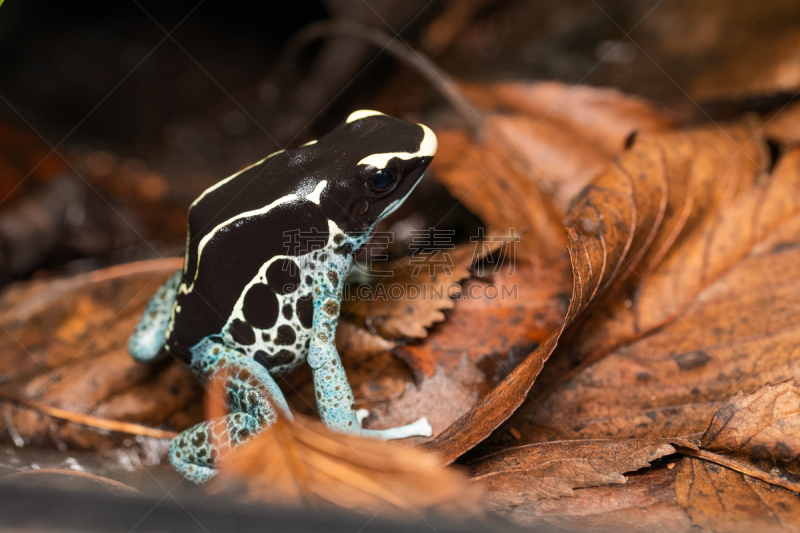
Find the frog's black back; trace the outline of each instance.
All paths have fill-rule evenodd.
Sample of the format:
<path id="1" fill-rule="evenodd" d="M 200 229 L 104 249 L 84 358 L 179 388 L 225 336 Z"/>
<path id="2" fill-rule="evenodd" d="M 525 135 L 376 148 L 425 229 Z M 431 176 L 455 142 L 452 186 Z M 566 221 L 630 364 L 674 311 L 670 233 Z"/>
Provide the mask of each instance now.
<path id="1" fill-rule="evenodd" d="M 179 290 L 172 327 L 167 336 L 167 348 L 174 355 L 189 361 L 190 348 L 206 337 L 220 333 L 231 315 L 235 305 L 245 288 L 269 259 L 277 255 L 296 255 L 310 251 L 307 247 L 287 246 L 287 235 L 297 231 L 313 236 L 312 248 L 328 238 L 328 219 L 319 204 L 306 198 L 323 180 L 332 185 L 345 182 L 358 168 L 358 162 L 372 154 L 402 151 L 413 152 L 420 146 L 422 132 L 412 129 L 409 135 L 396 135 L 396 118 L 380 116 L 341 126 L 312 145 L 278 153 L 207 190 L 190 208 L 183 284 Z"/>

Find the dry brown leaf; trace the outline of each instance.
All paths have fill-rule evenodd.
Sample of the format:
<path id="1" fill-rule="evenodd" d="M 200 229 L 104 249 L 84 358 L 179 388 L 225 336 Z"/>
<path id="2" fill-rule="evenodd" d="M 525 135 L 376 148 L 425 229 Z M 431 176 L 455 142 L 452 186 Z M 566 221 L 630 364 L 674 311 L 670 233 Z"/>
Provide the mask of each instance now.
<path id="1" fill-rule="evenodd" d="M 509 236 L 512 227 L 517 235 L 525 233 L 516 250 L 517 256 L 521 258 L 535 257 L 556 258 L 563 255 L 564 233 L 558 222 L 560 215 L 547 196 L 540 191 L 541 180 L 498 135 L 487 134 L 483 142 L 472 141 L 467 133 L 459 131 L 437 131 L 440 147 L 431 165 L 435 178 L 446 186 L 450 193 L 485 223 L 489 236 Z"/>
<path id="2" fill-rule="evenodd" d="M 565 224 L 570 241 L 573 275 L 573 295 L 561 330 L 555 331 L 502 382 L 467 414 L 426 446 L 452 460 L 485 438 L 521 404 L 548 357 L 557 345 L 563 329 L 571 325 L 597 296 L 602 293 L 614 282 L 627 277 L 649 250 L 652 254 L 650 261 L 657 264 L 664 241 L 671 245 L 670 237 L 657 241 L 661 246 L 651 247 L 667 212 L 667 195 L 674 191 L 680 199 L 685 188 L 679 180 L 671 189 L 665 174 L 658 171 L 668 152 L 680 162 L 686 162 L 676 143 L 689 153 L 697 144 L 697 139 L 686 133 L 642 135 L 642 141 L 620 158 L 620 162 L 595 179 L 576 200 Z M 738 145 L 720 132 L 704 132 L 710 139 L 719 142 L 723 151 L 719 156 L 738 154 Z M 743 139 L 749 133 L 745 127 L 732 132 Z M 640 167 L 633 174 L 626 170 L 626 164 Z M 698 177 L 693 174 L 681 173 L 680 178 Z M 708 168 L 697 165 L 700 173 Z"/>
<path id="3" fill-rule="evenodd" d="M 186 366 L 170 363 L 158 366 L 137 364 L 127 352 L 127 339 L 152 292 L 180 265 L 180 261 L 155 260 L 123 265 L 60 280 L 39 280 L 19 285 L 4 293 L 0 302 L 4 312 L 0 316 L 0 347 L 4 356 L 0 359 L 0 374 L 5 392 L 79 414 L 181 430 L 198 421 L 201 414 L 201 388 Z M 119 446 L 119 440 L 82 425 L 57 420 L 33 410 L 9 406 L 5 422 L 11 421 L 14 432 L 34 444 L 66 445 L 70 447 L 101 450 Z"/>
<path id="4" fill-rule="evenodd" d="M 507 266 L 492 276 L 491 282 L 471 279 L 464 282 L 462 292 L 455 308 L 448 313 L 446 321 L 433 328 L 424 343 L 399 346 L 392 351 L 411 367 L 418 382 L 430 377 L 441 368 L 446 373 L 461 365 L 464 359 L 480 367 L 486 375 L 485 379 L 490 387 L 507 375 L 522 358 L 544 341 L 551 332 L 559 326 L 568 306 L 568 291 L 571 275 L 566 261 L 561 264 L 543 265 L 539 263 L 517 264 L 512 270 Z M 506 297 L 500 297 L 502 290 L 508 291 Z"/>
<path id="5" fill-rule="evenodd" d="M 651 533 L 655 531 L 682 532 L 692 530 L 692 524 L 685 511 L 676 503 L 674 485 L 677 473 L 674 469 L 664 468 L 648 472 L 643 475 L 630 476 L 626 484 L 584 488 L 575 492 L 574 497 L 523 502 L 516 505 L 509 505 L 502 501 L 489 501 L 489 509 L 519 525 L 535 530 L 590 531 L 594 533 Z"/>
<path id="6" fill-rule="evenodd" d="M 755 460 L 796 461 L 800 458 L 800 389 L 793 380 L 773 385 L 768 384 L 749 394 L 740 392 L 717 410 L 708 428 L 699 441 L 703 448 L 719 452 L 733 452 L 739 455 L 746 455 Z"/>
<path id="7" fill-rule="evenodd" d="M 599 216 L 606 216 L 608 208 L 628 211 L 622 231 L 636 231 L 641 242 L 631 241 L 632 250 L 609 251 L 594 264 L 601 269 L 606 262 L 615 269 L 616 291 L 594 312 L 585 318 L 572 338 L 563 340 L 560 351 L 569 353 L 568 357 L 555 357 L 548 369 L 552 374 L 578 368 L 601 357 L 615 346 L 641 336 L 674 319 L 693 301 L 701 290 L 734 265 L 761 239 L 796 210 L 795 198 L 800 180 L 796 167 L 800 153 L 787 154 L 769 180 L 764 172 L 769 166 L 766 143 L 758 134 L 760 125 L 754 124 L 721 129 L 717 126 L 643 139 L 589 190 L 603 187 L 605 183 L 629 183 L 639 198 L 635 205 L 604 202 L 596 205 Z"/>
<path id="8" fill-rule="evenodd" d="M 491 236 L 526 233 L 516 250 L 516 257 L 522 261 L 538 261 L 536 278 L 562 279 L 563 229 L 557 221 L 560 214 L 552 201 L 560 195 L 563 209 L 569 200 L 562 196 L 574 194 L 621 149 L 631 129 L 667 129 L 670 123 L 640 100 L 628 99 L 615 92 L 580 88 L 571 96 L 572 90 L 560 84 L 501 84 L 496 86 L 466 86 L 470 96 L 484 109 L 516 107 L 517 114 L 490 116 L 480 142 L 473 141 L 461 132 L 439 131 L 441 149 L 432 167 L 438 180 L 443 182 L 453 195 L 484 220 Z M 541 354 L 527 359 L 529 367 L 513 374 L 481 403 L 482 412 L 473 412 L 430 444 L 451 460 L 483 438 L 518 406 L 557 340 L 559 319 L 546 319 L 538 324 L 527 322 L 518 327 L 520 320 L 509 320 L 507 330 L 494 337 L 486 326 L 480 334 L 464 333 L 465 325 L 446 323 L 441 326 L 443 344 L 429 338 L 430 343 L 395 351 L 412 365 L 418 379 L 431 376 L 441 364 L 429 352 L 445 352 L 444 369 L 459 366 L 464 355 L 476 361 L 486 358 L 490 365 L 503 369 L 487 368 L 487 384 L 500 380 L 518 360 L 511 349 L 537 343 Z M 591 297 L 596 286 L 591 286 L 565 314 L 569 324 Z M 551 291 L 545 300 L 564 298 L 566 284 L 545 287 Z M 488 320 L 511 318 L 488 307 L 475 313 L 476 319 L 483 311 Z M 580 103 L 585 112 L 577 114 L 568 107 L 558 108 L 559 100 Z M 454 432 L 465 431 L 473 434 L 464 442 L 453 445 Z M 546 318 L 540 303 L 534 303 L 532 316 Z M 580 169 L 586 170 L 582 178 L 575 176 Z M 503 337 L 517 339 L 511 343 L 502 341 Z M 540 190 L 548 190 L 553 194 L 543 195 Z M 606 139 L 616 136 L 618 143 Z M 486 338 L 502 339 L 491 343 Z M 550 166 L 537 169 L 544 162 Z M 461 342 L 450 342 L 458 336 Z"/>
<path id="9" fill-rule="evenodd" d="M 795 482 L 798 455 L 800 392 L 792 379 L 775 385 L 767 384 L 750 394 L 738 393 L 716 411 L 707 429 L 698 440 L 678 439 L 671 440 L 680 453 L 708 461 L 772 485 L 800 493 L 800 483 Z"/>
<path id="10" fill-rule="evenodd" d="M 392 360 L 382 366 L 383 376 L 365 380 L 350 371 L 355 361 L 386 360 L 381 354 L 361 355 L 347 351 L 349 341 L 339 342 L 350 381 L 356 389 L 357 405 L 369 407 L 373 415 L 367 421 L 367 427 L 378 429 L 407 424 L 421 416 L 427 416 L 435 433 L 443 430 L 476 403 L 492 384 L 497 372 L 483 371 L 476 366 L 484 357 L 495 354 L 500 362 L 493 365 L 497 369 L 513 346 L 529 346 L 533 340 L 525 340 L 526 335 L 544 337 L 540 332 L 525 330 L 532 324 L 545 325 L 548 320 L 557 324 L 559 311 L 551 302 L 543 301 L 544 294 L 551 295 L 559 287 L 552 285 L 542 292 L 518 277 L 511 280 L 519 285 L 522 296 L 528 298 L 527 305 L 514 301 L 493 302 L 481 297 L 486 292 L 480 291 L 477 299 L 470 298 L 471 293 L 463 293 L 460 281 L 469 276 L 471 263 L 500 246 L 500 243 L 479 248 L 474 244 L 466 244 L 447 251 L 451 271 L 445 271 L 440 264 L 429 270 L 418 258 L 409 257 L 400 262 L 376 294 L 392 295 L 393 287 L 402 289 L 401 294 L 411 294 L 405 289 L 410 285 L 424 288 L 427 296 L 417 299 L 396 301 L 391 298 L 351 301 L 343 306 L 345 314 L 358 317 L 382 335 L 389 338 L 426 336 L 428 327 L 433 326 L 433 339 L 429 342 L 404 346 L 393 352 L 406 362 L 414 374 L 416 383 L 403 379 L 404 373 L 391 370 Z M 314 401 L 311 378 L 306 374 L 303 383 L 296 382 L 296 375 L 288 379 L 297 388 L 302 388 L 311 406 Z M 343 321 L 343 334 L 349 339 L 356 330 L 362 338 L 370 334 Z M 502 332 L 503 319 L 514 314 L 518 317 Z M 435 324 L 445 319 L 444 310 L 452 309 L 446 322 Z M 465 324 L 462 317 L 471 317 L 473 324 Z M 465 285 L 468 290 L 474 282 L 468 280 Z M 449 350 L 439 350 L 442 341 Z M 530 317 L 525 315 L 525 310 L 532 310 Z M 487 321 L 495 325 L 486 328 Z M 451 344 L 457 338 L 457 344 Z"/>
<path id="11" fill-rule="evenodd" d="M 419 381 L 406 383 L 404 388 L 392 402 L 375 406 L 374 411 L 377 416 L 377 421 L 368 420 L 368 426 L 372 429 L 383 429 L 408 424 L 422 416 L 427 417 L 435 435 L 443 431 L 479 401 L 481 394 L 487 387 L 487 375 L 464 356 L 459 365 L 446 371 L 441 366 L 431 377 L 426 377 Z M 428 439 L 416 438 L 410 442 L 422 442 Z"/>
<path id="12" fill-rule="evenodd" d="M 614 90 L 564 84 L 557 82 L 505 82 L 491 85 L 462 84 L 462 89 L 484 111 L 489 112 L 487 130 L 484 134 L 488 139 L 499 142 L 502 155 L 507 155 L 512 149 L 522 160 L 523 164 L 516 167 L 539 187 L 559 207 L 559 214 L 563 215 L 572 198 L 623 150 L 630 134 L 670 130 L 674 125 L 673 120 L 643 99 Z"/>
<path id="13" fill-rule="evenodd" d="M 766 164 L 765 143 L 748 127 L 721 131 L 713 127 L 641 140 L 613 171 L 641 178 L 642 184 L 663 183 L 670 186 L 663 194 L 653 192 L 653 199 L 668 198 L 646 254 L 627 252 L 624 261 L 615 261 L 619 252 L 605 255 L 611 263 L 606 269 L 619 265 L 632 275 L 563 339 L 535 390 L 540 405 L 530 404 L 515 417 L 514 427 L 523 433 L 523 443 L 559 438 L 610 438 L 679 436 L 703 431 L 715 410 L 739 389 L 751 391 L 767 382 L 784 381 L 797 373 L 791 351 L 797 286 L 793 269 L 800 227 L 797 215 L 800 186 L 800 150 L 787 151 L 769 177 L 759 167 Z M 639 221 L 649 212 L 636 206 Z M 592 361 L 600 361 L 581 371 Z"/>
<path id="14" fill-rule="evenodd" d="M 795 493 L 776 487 L 721 466 L 688 456 L 681 463 L 675 486 L 677 501 L 687 512 L 694 524 L 704 529 L 724 533 L 763 531 L 800 531 L 800 500 Z"/>
<path id="15" fill-rule="evenodd" d="M 599 88 L 582 85 L 570 85 L 554 81 L 532 83 L 520 82 L 504 82 L 492 85 L 462 84 L 461 89 L 483 109 L 509 109 L 529 117 L 551 120 L 568 130 L 583 144 L 591 145 L 607 156 L 614 156 L 623 150 L 625 142 L 631 133 L 669 130 L 674 127 L 674 120 L 666 113 L 655 108 L 645 99 L 608 88 Z"/>
<path id="16" fill-rule="evenodd" d="M 382 428 L 405 424 L 421 416 L 427 416 L 436 434 L 444 430 L 474 405 L 554 329 L 558 327 L 568 304 L 565 288 L 569 282 L 568 273 L 563 266 L 534 264 L 520 264 L 510 270 L 507 264 L 489 282 L 472 279 L 465 281 L 455 308 L 447 313 L 447 320 L 434 326 L 424 342 L 397 346 L 391 352 L 407 364 L 414 374 L 414 383 L 406 382 L 400 389 L 383 387 L 363 392 L 363 399 L 374 397 L 379 390 L 384 394 L 395 394 L 393 402 L 369 405 L 377 416 L 377 420 L 370 419 L 370 427 Z M 381 384 L 392 373 L 392 384 L 404 383 L 397 378 L 403 375 L 386 367 L 383 377 L 364 381 L 355 376 L 355 383 Z M 350 353 L 343 352 L 348 375 L 353 358 Z M 503 298 L 499 296 L 502 291 L 509 291 Z"/>
<path id="17" fill-rule="evenodd" d="M 613 484 L 639 478 L 622 476 L 625 471 L 643 468 L 654 459 L 677 452 L 692 456 L 680 460 L 675 486 L 679 502 L 699 526 L 716 531 L 740 531 L 735 527 L 786 527 L 792 524 L 800 527 L 800 521 L 792 518 L 792 507 L 799 506 L 796 492 L 800 492 L 800 485 L 792 481 L 793 474 L 775 466 L 775 461 L 790 457 L 789 446 L 777 444 L 796 439 L 798 431 L 793 421 L 798 409 L 798 391 L 791 380 L 777 385 L 768 385 L 749 395 L 737 394 L 716 413 L 708 430 L 698 442 L 725 453 L 721 455 L 710 452 L 685 439 L 630 439 L 610 441 L 591 441 L 575 440 L 550 442 L 507 449 L 482 458 L 473 470 L 484 483 L 485 499 L 493 510 L 507 515 L 516 522 L 541 524 L 540 519 L 530 521 L 547 499 L 566 496 L 581 497 L 571 489 Z M 561 515 L 551 515 L 547 518 L 554 523 L 569 517 L 570 513 L 561 505 Z M 619 505 L 626 500 L 621 494 L 613 495 L 610 505 Z M 780 508 L 776 516 L 770 516 L 772 505 Z M 748 459 L 760 460 L 765 472 Z M 730 508 L 737 509 L 733 520 L 728 514 Z M 730 452 L 744 458 L 745 462 L 731 457 Z M 737 498 L 744 502 L 740 508 L 736 506 Z M 622 530 L 634 528 L 629 522 Z"/>
<path id="18" fill-rule="evenodd" d="M 675 453 L 674 447 L 665 441 L 656 439 L 644 440 L 627 439 L 614 441 L 562 441 L 522 446 L 500 451 L 483 458 L 472 467 L 473 479 L 483 482 L 487 499 L 509 506 L 544 499 L 576 496 L 575 489 L 612 484 L 626 484 L 626 477 L 622 474 L 650 466 L 652 462 L 664 456 Z"/>
<path id="19" fill-rule="evenodd" d="M 483 255 L 477 254 L 475 244 L 465 244 L 445 251 L 448 257 L 421 257 L 409 256 L 400 260 L 391 270 L 392 274 L 375 286 L 372 299 L 350 299 L 343 302 L 342 311 L 345 318 L 350 315 L 366 322 L 383 337 L 388 339 L 423 338 L 428 334 L 427 328 L 446 319 L 443 310 L 452 309 L 455 305 L 453 298 L 461 293 L 461 281 L 470 276 L 470 266 Z M 414 287 L 421 292 L 408 291 L 408 287 Z M 375 266 L 379 271 L 381 266 Z"/>
<path id="20" fill-rule="evenodd" d="M 330 432 L 322 423 L 297 416 L 293 423 L 282 417 L 271 427 L 246 444 L 231 451 L 222 462 L 220 478 L 212 484 L 212 490 L 219 491 L 235 479 L 246 487 L 248 499 L 288 505 L 330 505 L 372 512 L 420 512 L 429 510 L 475 516 L 480 513 L 480 488 L 468 482 L 465 475 L 450 467 L 445 467 L 439 459 L 410 446 Z"/>

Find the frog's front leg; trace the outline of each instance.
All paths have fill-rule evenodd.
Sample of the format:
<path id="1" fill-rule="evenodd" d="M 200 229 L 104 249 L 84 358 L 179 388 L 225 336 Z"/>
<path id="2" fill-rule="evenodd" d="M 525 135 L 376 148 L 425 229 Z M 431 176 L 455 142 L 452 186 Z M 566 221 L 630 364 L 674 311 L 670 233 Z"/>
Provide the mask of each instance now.
<path id="1" fill-rule="evenodd" d="M 171 318 L 172 310 L 182 278 L 182 271 L 178 271 L 171 276 L 156 292 L 149 302 L 145 311 L 140 319 L 134 332 L 129 339 L 128 345 L 129 351 L 133 358 L 139 361 L 151 361 L 166 353 L 162 349 L 165 343 L 166 331 Z"/>
<path id="2" fill-rule="evenodd" d="M 223 457 L 224 451 L 243 444 L 253 436 L 272 425 L 276 419 L 275 405 L 288 419 L 292 417 L 283 394 L 265 367 L 239 352 L 219 343 L 206 340 L 192 349 L 193 357 L 191 366 L 204 381 L 211 379 L 225 379 L 223 385 L 230 413 L 226 416 L 200 423 L 179 434 L 170 444 L 169 458 L 172 466 L 188 479 L 197 483 L 203 483 L 216 474 L 215 464 Z"/>
<path id="3" fill-rule="evenodd" d="M 312 338 L 308 358 L 313 373 L 315 393 L 318 407 L 322 421 L 331 429 L 348 433 L 355 433 L 387 440 L 421 436 L 428 437 L 432 435 L 432 430 L 426 418 L 422 418 L 409 425 L 382 430 L 369 430 L 361 428 L 361 421 L 355 407 L 353 393 L 335 346 L 335 335 L 338 322 L 344 280 L 349 264 L 344 257 L 339 256 L 323 263 L 324 267 L 316 273 L 312 287 L 314 303 Z"/>

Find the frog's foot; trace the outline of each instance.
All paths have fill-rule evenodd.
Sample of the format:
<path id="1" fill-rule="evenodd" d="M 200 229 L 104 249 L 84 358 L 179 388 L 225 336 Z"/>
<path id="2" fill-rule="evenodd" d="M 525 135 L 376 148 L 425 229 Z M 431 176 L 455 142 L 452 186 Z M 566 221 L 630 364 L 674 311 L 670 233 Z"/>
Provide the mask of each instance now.
<path id="1" fill-rule="evenodd" d="M 377 438 L 384 440 L 390 440 L 403 439 L 411 437 L 431 437 L 433 432 L 431 427 L 426 417 L 423 417 L 412 423 L 407 425 L 381 430 L 373 430 L 363 429 L 359 432 L 365 436 Z"/>
<path id="2" fill-rule="evenodd" d="M 223 417 L 200 423 L 186 430 L 177 436 L 171 441 L 169 451 L 169 459 L 174 468 L 187 479 L 198 484 L 204 483 L 216 475 L 217 471 L 214 466 L 224 455 L 220 450 L 228 450 L 232 447 L 242 444 L 261 429 L 255 417 L 245 413 L 232 413 Z"/>
<path id="3" fill-rule="evenodd" d="M 364 420 L 369 417 L 369 410 L 365 409 L 361 408 L 363 409 L 358 409 L 356 412 L 356 417 L 360 426 L 362 425 Z"/>
<path id="4" fill-rule="evenodd" d="M 197 483 L 203 483 L 216 474 L 215 465 L 224 452 L 242 444 L 274 423 L 277 417 L 276 408 L 281 410 L 288 419 L 292 417 L 282 393 L 265 367 L 222 345 L 212 345 L 192 363 L 202 375 L 225 381 L 223 385 L 230 413 L 224 417 L 201 423 L 181 433 L 171 442 L 169 458 L 174 468 L 188 479 Z M 221 369 L 226 372 L 217 374 Z"/>

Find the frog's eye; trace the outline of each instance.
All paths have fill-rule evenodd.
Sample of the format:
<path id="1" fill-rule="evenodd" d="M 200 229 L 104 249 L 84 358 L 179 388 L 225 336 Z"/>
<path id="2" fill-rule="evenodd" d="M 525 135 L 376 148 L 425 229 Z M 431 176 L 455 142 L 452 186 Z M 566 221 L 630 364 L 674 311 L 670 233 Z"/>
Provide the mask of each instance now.
<path id="1" fill-rule="evenodd" d="M 371 188 L 377 192 L 386 192 L 392 189 L 396 183 L 395 174 L 389 169 L 380 169 L 372 175 L 370 188 Z"/>

